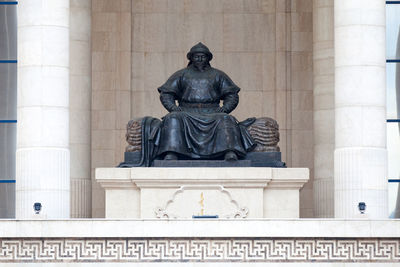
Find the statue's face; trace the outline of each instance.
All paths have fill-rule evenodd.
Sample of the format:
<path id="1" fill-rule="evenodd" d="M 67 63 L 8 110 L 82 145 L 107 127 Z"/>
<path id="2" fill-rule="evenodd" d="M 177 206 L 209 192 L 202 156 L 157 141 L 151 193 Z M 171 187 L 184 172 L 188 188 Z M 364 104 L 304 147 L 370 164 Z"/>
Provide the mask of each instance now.
<path id="1" fill-rule="evenodd" d="M 191 60 L 195 66 L 200 68 L 206 66 L 209 61 L 208 56 L 204 53 L 194 53 L 192 56 Z"/>

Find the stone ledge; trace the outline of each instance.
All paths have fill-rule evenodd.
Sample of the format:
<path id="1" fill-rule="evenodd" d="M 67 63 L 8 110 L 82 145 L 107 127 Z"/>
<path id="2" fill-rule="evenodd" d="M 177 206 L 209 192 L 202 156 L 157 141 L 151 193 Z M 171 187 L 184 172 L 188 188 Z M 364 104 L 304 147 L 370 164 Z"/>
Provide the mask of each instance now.
<path id="1" fill-rule="evenodd" d="M 258 187 L 266 187 L 266 183 L 271 182 L 272 186 L 276 187 L 297 188 L 301 188 L 304 183 L 308 181 L 309 177 L 309 170 L 306 168 L 282 168 L 254 167 L 242 168 L 238 167 L 224 168 L 214 168 L 210 167 L 206 168 L 178 168 L 151 168 L 140 167 L 136 168 L 96 168 L 96 180 L 105 188 L 114 188 L 121 184 L 121 187 L 145 187 L 149 186 L 166 187 L 176 187 L 185 184 L 202 184 L 207 183 L 228 185 L 231 187 L 253 187 L 259 184 Z"/>
<path id="2" fill-rule="evenodd" d="M 55 238 L 61 237 L 78 238 L 84 237 L 97 238 L 109 237 L 118 238 L 128 237 L 137 238 L 154 238 L 158 237 L 189 238 L 225 237 L 240 238 L 270 238 L 274 237 L 309 238 L 400 238 L 400 220 L 370 220 L 364 219 L 350 220 L 328 219 L 321 220 L 315 219 L 288 219 L 284 220 L 270 219 L 234 219 L 230 220 L 218 219 L 184 220 L 166 220 L 162 219 L 146 220 L 96 220 L 90 219 L 84 220 L 72 219 L 70 220 L 0 220 L 0 238 L 38 238 L 42 237 Z"/>

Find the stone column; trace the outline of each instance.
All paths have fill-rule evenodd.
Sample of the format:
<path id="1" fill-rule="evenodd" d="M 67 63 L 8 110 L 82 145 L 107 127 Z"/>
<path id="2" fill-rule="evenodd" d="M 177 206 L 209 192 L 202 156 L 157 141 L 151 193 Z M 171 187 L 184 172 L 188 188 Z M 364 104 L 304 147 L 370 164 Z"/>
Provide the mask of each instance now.
<path id="1" fill-rule="evenodd" d="M 34 218 L 33 204 L 39 201 L 42 205 L 41 218 L 70 218 L 70 165 L 69 142 L 69 0 L 28 0 L 19 2 L 18 10 L 18 113 L 16 187 L 16 218 Z"/>
<path id="2" fill-rule="evenodd" d="M 71 218 L 87 218 L 91 217 L 91 138 L 91 57 L 91 0 L 71 0 L 70 5 L 70 73 L 70 140 L 71 164 Z"/>
<path id="3" fill-rule="evenodd" d="M 313 5 L 313 76 L 314 117 L 314 184 L 313 188 L 314 192 L 314 216 L 318 218 L 325 218 L 334 217 L 334 181 L 333 176 L 334 168 L 333 157 L 335 145 L 335 136 L 333 130 L 335 126 L 334 93 L 334 25 L 333 12 L 334 0 L 314 0 Z"/>
<path id="4" fill-rule="evenodd" d="M 335 148 L 334 158 L 335 204 L 335 217 L 342 218 L 350 218 L 358 216 L 359 212 L 357 206 L 359 202 L 365 202 L 367 206 L 366 213 L 369 218 L 387 218 L 387 180 L 386 119 L 385 56 L 385 1 L 375 0 L 370 1 L 348 0 L 335 0 L 334 10 L 335 30 Z"/>

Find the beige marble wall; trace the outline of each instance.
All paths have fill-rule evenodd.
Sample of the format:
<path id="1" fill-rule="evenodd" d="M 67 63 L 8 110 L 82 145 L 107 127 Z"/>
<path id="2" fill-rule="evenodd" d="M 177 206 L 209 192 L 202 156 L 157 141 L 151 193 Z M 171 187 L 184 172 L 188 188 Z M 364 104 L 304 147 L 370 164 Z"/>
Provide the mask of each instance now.
<path id="1" fill-rule="evenodd" d="M 156 89 L 165 82 L 173 72 L 186 66 L 186 53 L 194 45 L 200 41 L 206 44 L 214 54 L 212 65 L 225 71 L 242 90 L 240 94 L 241 101 L 238 108 L 233 114 L 240 119 L 244 119 L 250 116 L 267 116 L 276 117 L 276 107 L 275 103 L 276 95 L 275 67 L 276 57 L 276 5 L 275 0 L 261 1 L 238 1 L 226 0 L 198 1 L 190 0 L 158 1 L 151 0 L 147 1 L 134 1 L 132 9 L 133 16 L 132 23 L 133 32 L 132 39 L 132 103 L 138 103 L 132 106 L 132 116 L 140 116 L 149 115 L 159 117 L 167 113 L 159 102 L 159 95 Z"/>
<path id="2" fill-rule="evenodd" d="M 99 184 L 94 181 L 94 169 L 98 167 L 111 166 L 115 166 L 122 161 L 125 144 L 125 125 L 130 120 L 131 101 L 130 93 L 131 71 L 131 0 L 92 0 L 92 96 L 91 100 L 92 108 L 91 129 L 92 139 L 91 145 L 92 157 L 92 217 L 104 217 L 104 191 Z"/>
<path id="3" fill-rule="evenodd" d="M 211 65 L 226 72 L 241 89 L 239 107 L 232 113 L 240 120 L 254 116 L 258 117 L 267 116 L 277 119 L 281 129 L 281 148 L 283 159 L 289 166 L 313 168 L 313 151 L 312 52 L 312 0 L 132 0 L 131 10 L 126 9 L 128 0 L 111 1 L 103 0 L 93 0 L 93 51 L 92 148 L 92 167 L 110 167 L 122 160 L 124 144 L 124 126 L 130 117 L 141 117 L 147 115 L 157 117 L 165 115 L 166 111 L 160 103 L 157 89 L 173 72 L 186 66 L 186 52 L 199 41 L 206 44 L 214 54 Z M 312 216 L 312 179 L 301 192 L 301 216 L 306 217 Z M 97 207 L 95 197 L 103 194 L 98 185 L 94 185 L 93 210 L 99 210 L 105 205 L 102 199 Z M 130 25 L 126 25 L 122 15 L 129 17 Z M 123 98 L 117 99 L 116 91 L 123 93 Z M 122 117 L 117 117 L 117 108 L 121 111 Z M 124 31 L 125 27 L 131 29 L 131 34 Z M 119 68 L 125 63 L 130 65 L 125 68 Z M 115 76 L 124 76 L 118 80 Z M 121 105 L 115 108 L 115 102 Z M 103 214 L 101 211 L 92 214 Z M 129 75 L 130 81 L 125 80 Z"/>
<path id="4" fill-rule="evenodd" d="M 290 125 L 288 125 L 288 133 L 290 140 L 291 150 L 286 152 L 291 154 L 291 164 L 288 166 L 297 167 L 308 167 L 310 170 L 310 179 L 300 191 L 300 217 L 313 217 L 313 189 L 314 167 L 313 144 L 313 46 L 313 18 L 312 14 L 313 6 L 312 0 L 291 0 L 291 36 L 290 59 L 290 84 L 288 87 L 290 103 L 287 104 L 287 109 L 290 115 Z"/>

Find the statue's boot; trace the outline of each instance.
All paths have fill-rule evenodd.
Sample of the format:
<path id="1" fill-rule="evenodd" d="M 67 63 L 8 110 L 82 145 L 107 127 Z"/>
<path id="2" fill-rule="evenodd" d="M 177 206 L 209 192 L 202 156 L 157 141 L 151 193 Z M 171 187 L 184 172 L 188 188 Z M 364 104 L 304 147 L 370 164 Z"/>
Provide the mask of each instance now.
<path id="1" fill-rule="evenodd" d="M 228 151 L 225 155 L 224 159 L 227 161 L 237 161 L 238 159 L 238 158 L 235 152 L 233 151 Z"/>
<path id="2" fill-rule="evenodd" d="M 165 155 L 164 160 L 178 160 L 178 155 L 176 153 L 172 152 L 169 152 Z"/>

